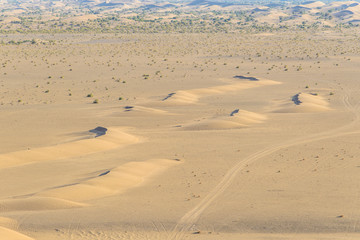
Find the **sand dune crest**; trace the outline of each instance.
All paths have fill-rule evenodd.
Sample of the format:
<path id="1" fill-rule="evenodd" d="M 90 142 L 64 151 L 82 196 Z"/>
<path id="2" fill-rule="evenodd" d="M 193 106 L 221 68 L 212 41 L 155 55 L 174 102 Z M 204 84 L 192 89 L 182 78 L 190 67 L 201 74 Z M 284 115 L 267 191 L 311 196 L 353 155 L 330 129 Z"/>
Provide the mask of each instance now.
<path id="1" fill-rule="evenodd" d="M 134 113 L 137 112 L 141 112 L 153 114 L 166 114 L 167 112 L 167 111 L 154 108 L 145 107 L 141 106 L 125 106 L 124 108 L 124 112 L 130 112 Z"/>
<path id="2" fill-rule="evenodd" d="M 34 239 L 22 234 L 12 230 L 0 226 L 0 235 L 1 239 L 8 240 L 34 240 Z"/>
<path id="3" fill-rule="evenodd" d="M 111 128 L 107 130 L 106 134 L 95 138 L 76 141 L 52 146 L 20 151 L 12 152 L 0 155 L 0 169 L 10 167 L 27 164 L 35 162 L 46 161 L 68 158 L 80 156 L 98 152 L 110 150 L 116 148 L 130 144 L 138 143 L 139 139 L 132 135 L 128 134 L 124 132 L 119 129 Z"/>
<path id="4" fill-rule="evenodd" d="M 16 220 L 8 218 L 2 217 L 0 217 L 0 226 L 8 228 L 17 228 L 18 226 L 18 224 Z"/>
<path id="5" fill-rule="evenodd" d="M 272 112 L 285 113 L 304 113 L 319 112 L 326 111 L 330 110 L 329 104 L 323 97 L 316 95 L 318 94 L 303 93 L 299 93 L 293 96 L 292 96 L 291 100 L 283 101 L 281 101 L 278 107 Z"/>
<path id="6" fill-rule="evenodd" d="M 54 189 L 39 193 L 38 195 L 41 196 L 61 198 L 73 201 L 85 201 L 104 197 L 120 193 L 137 186 L 152 176 L 174 165 L 179 164 L 179 161 L 164 159 L 155 159 L 142 162 L 130 162 L 110 170 L 91 179 L 74 185 Z"/>
<path id="7" fill-rule="evenodd" d="M 21 211 L 37 211 L 48 210 L 65 209 L 81 207 L 87 206 L 84 204 L 58 198 L 46 197 L 34 197 L 21 198 L 13 199 L 8 199 L 0 201 L 0 209 L 2 212 Z"/>
<path id="8" fill-rule="evenodd" d="M 18 228 L 18 224 L 16 220 L 8 218 L 2 217 L 0 217 L 0 239 L 9 240 L 34 240 L 34 239 L 20 233 L 13 230 L 11 229 L 16 229 Z"/>
<path id="9" fill-rule="evenodd" d="M 256 82 L 252 80 L 237 82 L 230 84 L 211 87 L 194 89 L 186 90 L 181 90 L 174 93 L 171 93 L 161 101 L 164 103 L 177 105 L 188 104 L 192 104 L 198 102 L 200 98 L 218 94 L 222 94 L 229 93 L 241 90 L 264 86 L 269 85 L 280 84 L 282 83 L 270 80 L 263 79 L 261 80 L 257 78 Z"/>
<path id="10" fill-rule="evenodd" d="M 214 130 L 229 129 L 247 127 L 251 125 L 263 122 L 267 118 L 264 115 L 256 113 L 237 109 L 233 111 L 227 116 L 217 117 L 210 119 L 203 120 L 195 123 L 191 123 L 183 126 L 183 129 L 188 130 Z"/>
<path id="11" fill-rule="evenodd" d="M 92 179 L 66 186 L 43 191 L 35 194 L 29 197 L 7 199 L 0 201 L 0 211 L 4 212 L 17 211 L 37 211 L 48 210 L 65 209 L 83 207 L 88 205 L 79 202 L 102 198 L 108 196 L 121 193 L 127 190 L 138 186 L 143 183 L 151 177 L 170 167 L 180 163 L 180 161 L 164 159 L 154 159 L 142 162 L 130 162 L 115 168 L 106 171 L 93 177 Z"/>

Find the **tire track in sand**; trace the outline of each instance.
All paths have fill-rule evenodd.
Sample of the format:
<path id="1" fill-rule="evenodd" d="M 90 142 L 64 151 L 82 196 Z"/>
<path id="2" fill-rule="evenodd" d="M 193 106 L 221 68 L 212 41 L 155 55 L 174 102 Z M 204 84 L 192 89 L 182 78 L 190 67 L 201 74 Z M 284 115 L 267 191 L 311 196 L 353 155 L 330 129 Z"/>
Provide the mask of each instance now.
<path id="1" fill-rule="evenodd" d="M 353 105 L 350 100 L 350 96 L 349 92 L 344 90 L 344 94 L 342 100 L 342 102 L 346 108 L 355 115 L 355 119 L 348 124 L 342 126 L 331 130 L 296 139 L 286 143 L 277 144 L 261 150 L 252 154 L 236 163 L 225 175 L 223 178 L 208 195 L 203 198 L 201 202 L 183 216 L 173 229 L 168 238 L 170 240 L 183 239 L 185 233 L 190 230 L 193 225 L 206 208 L 229 187 L 239 172 L 249 164 L 268 155 L 285 148 L 294 146 L 310 142 L 341 136 L 358 133 L 360 133 L 360 131 L 346 131 L 347 129 L 351 129 L 355 124 L 359 122 L 360 116 L 359 109 L 360 103 Z"/>

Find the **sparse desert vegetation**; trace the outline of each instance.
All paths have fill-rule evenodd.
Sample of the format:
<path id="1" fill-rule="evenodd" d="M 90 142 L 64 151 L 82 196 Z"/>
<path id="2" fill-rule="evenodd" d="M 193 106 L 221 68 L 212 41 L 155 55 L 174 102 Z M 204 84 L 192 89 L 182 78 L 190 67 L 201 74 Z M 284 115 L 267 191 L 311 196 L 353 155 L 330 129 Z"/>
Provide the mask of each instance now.
<path id="1" fill-rule="evenodd" d="M 360 21 L 359 11 L 360 5 L 356 2 L 327 2 L 313 1 L 303 2 L 299 1 L 285 2 L 258 1 L 256 2 L 239 0 L 229 1 L 209 1 L 205 0 L 187 1 L 174 1 L 170 3 L 165 1 L 160 1 L 156 3 L 145 3 L 129 1 L 115 1 L 110 2 L 90 1 L 70 1 L 64 2 L 60 1 L 52 2 L 50 7 L 41 2 L 32 2 L 26 0 L 17 2 L 0 3 L 1 12 L 0 17 L 0 33 L 130 33 L 214 33 L 219 32 L 223 33 L 238 32 L 281 32 L 291 30 L 311 31 L 335 29 L 339 31 L 345 28 L 357 27 Z M 25 43 L 44 43 L 41 39 L 32 38 L 28 40 L 13 40 L 6 42 L 2 39 L 2 43 L 17 45 Z"/>
<path id="2" fill-rule="evenodd" d="M 0 239 L 20 240 L 195 239 L 360 239 L 357 224 L 360 214 L 357 198 L 359 175 L 359 90 L 360 35 L 358 27 L 360 6 L 357 2 L 247 1 L 105 1 L 24 1 L 0 2 L 0 99 L 2 135 L 0 139 L 0 183 L 0 209 Z"/>

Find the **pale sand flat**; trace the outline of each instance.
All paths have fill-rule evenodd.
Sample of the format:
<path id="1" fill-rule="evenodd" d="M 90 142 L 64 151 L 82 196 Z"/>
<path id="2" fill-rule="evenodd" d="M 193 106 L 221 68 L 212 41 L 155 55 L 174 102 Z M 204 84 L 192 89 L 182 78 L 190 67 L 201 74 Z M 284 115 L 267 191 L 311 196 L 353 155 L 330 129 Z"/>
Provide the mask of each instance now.
<path id="1" fill-rule="evenodd" d="M 358 239 L 360 212 L 359 192 L 360 172 L 359 155 L 360 107 L 358 33 L 353 29 L 343 28 L 341 32 L 307 30 L 294 32 L 274 32 L 270 34 L 127 34 L 38 35 L 33 38 L 54 40 L 54 44 L 30 44 L 8 45 L 7 41 L 28 39 L 34 36 L 18 34 L 3 36 L 5 42 L 1 46 L 1 90 L 0 185 L 0 226 L 26 235 L 37 240 L 63 240 L 156 239 L 163 240 L 202 239 L 206 240 L 259 239 L 322 239 Z M 110 126 L 104 135 L 99 130 L 96 138 L 84 139 L 92 136 L 86 131 L 97 126 Z M 275 11 L 270 20 L 275 21 L 281 16 Z M 291 99 L 298 93 L 299 106 Z M 149 80 L 141 78 L 142 74 L 150 74 Z M 170 159 L 187 159 L 179 162 Z M 128 130 L 120 126 L 132 126 Z M 133 107 L 127 112 L 125 106 Z M 154 73 L 159 70 L 162 77 Z"/>
<path id="2" fill-rule="evenodd" d="M 360 238 L 360 234 L 354 233 L 335 233 L 331 234 L 321 233 L 300 233 L 296 234 L 288 233 L 230 233 L 207 231 L 195 231 L 187 232 L 183 239 L 198 240 L 237 240 L 241 239 L 252 240 L 356 240 Z M 151 231 L 125 231 L 97 230 L 98 229 L 90 231 L 82 230 L 72 232 L 73 235 L 81 237 L 82 240 L 93 240 L 101 238 L 109 238 L 138 240 L 149 239 L 169 239 L 169 233 L 165 232 Z M 42 232 L 40 233 L 33 234 L 44 240 L 49 237 L 54 240 L 62 240 L 63 235 L 55 236 L 50 232 Z"/>

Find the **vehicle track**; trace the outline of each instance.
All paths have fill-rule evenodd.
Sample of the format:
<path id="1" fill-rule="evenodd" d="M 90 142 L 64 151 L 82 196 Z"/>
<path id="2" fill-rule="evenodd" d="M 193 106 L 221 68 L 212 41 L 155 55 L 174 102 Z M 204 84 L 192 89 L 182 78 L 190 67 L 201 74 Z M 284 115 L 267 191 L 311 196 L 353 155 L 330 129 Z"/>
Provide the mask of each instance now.
<path id="1" fill-rule="evenodd" d="M 337 128 L 292 140 L 292 141 L 271 146 L 254 153 L 244 159 L 242 159 L 238 162 L 227 172 L 223 178 L 208 195 L 203 198 L 201 202 L 183 216 L 173 229 L 168 238 L 170 240 L 182 239 L 185 233 L 190 230 L 204 210 L 218 197 L 229 187 L 239 172 L 249 164 L 255 161 L 273 153 L 279 150 L 293 146 L 335 137 L 358 133 L 360 133 L 360 131 L 348 131 L 359 122 L 360 116 L 359 109 L 360 103 L 354 104 L 350 101 L 350 94 L 348 90 L 344 90 L 344 94 L 342 98 L 342 102 L 346 109 L 354 114 L 355 118 L 350 123 Z"/>

